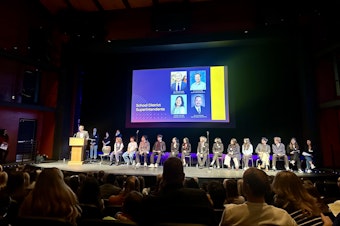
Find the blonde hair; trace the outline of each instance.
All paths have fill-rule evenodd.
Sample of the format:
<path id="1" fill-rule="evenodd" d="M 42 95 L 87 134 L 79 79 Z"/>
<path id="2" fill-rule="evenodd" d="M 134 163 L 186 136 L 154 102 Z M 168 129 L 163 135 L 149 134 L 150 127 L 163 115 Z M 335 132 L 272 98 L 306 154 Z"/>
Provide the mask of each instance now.
<path id="1" fill-rule="evenodd" d="M 214 141 L 218 143 L 221 143 L 222 142 L 221 139 L 222 138 L 216 137 Z"/>
<path id="2" fill-rule="evenodd" d="M 1 190 L 7 186 L 8 176 L 7 172 L 3 171 L 1 171 L 0 174 L 0 190 Z"/>
<path id="3" fill-rule="evenodd" d="M 245 150 L 248 150 L 250 146 L 251 142 L 250 144 L 250 139 L 248 138 L 244 138 L 244 141 L 243 146 Z"/>
<path id="4" fill-rule="evenodd" d="M 35 185 L 31 192 L 28 194 L 22 203 L 19 212 L 19 216 L 30 216 L 53 217 L 63 218 L 74 225 L 76 225 L 78 217 L 80 217 L 81 213 L 81 209 L 79 205 L 78 199 L 76 195 L 66 183 L 65 183 L 63 174 L 61 170 L 57 168 L 53 167 L 54 168 L 46 168 L 42 171 L 38 177 Z"/>
<path id="5" fill-rule="evenodd" d="M 320 215 L 321 211 L 317 203 L 317 199 L 309 194 L 305 187 L 304 187 L 302 182 L 300 178 L 294 173 L 289 171 L 282 171 L 277 173 L 277 174 L 274 178 L 272 185 L 272 189 L 275 194 L 275 203 L 281 208 L 286 209 L 289 213 L 298 210 L 302 210 L 306 215 L 311 216 L 316 216 Z"/>
<path id="6" fill-rule="evenodd" d="M 277 142 L 281 143 L 281 138 L 279 137 L 274 137 L 274 141 L 279 141 Z"/>
<path id="7" fill-rule="evenodd" d="M 298 149 L 299 149 L 299 146 L 296 140 L 297 139 L 293 137 L 292 139 L 291 137 L 291 140 L 289 144 L 289 148 L 292 149 L 293 149 L 293 145 L 292 140 L 296 141 L 295 142 L 295 148 Z"/>
<path id="8" fill-rule="evenodd" d="M 200 136 L 200 141 L 206 142 L 207 140 L 208 139 L 204 136 Z"/>

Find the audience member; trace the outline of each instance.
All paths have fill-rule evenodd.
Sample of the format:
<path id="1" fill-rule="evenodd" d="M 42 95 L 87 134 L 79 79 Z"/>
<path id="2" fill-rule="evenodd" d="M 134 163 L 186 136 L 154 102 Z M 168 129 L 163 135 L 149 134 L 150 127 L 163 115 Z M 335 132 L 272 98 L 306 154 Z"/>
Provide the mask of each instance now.
<path id="1" fill-rule="evenodd" d="M 317 188 L 316 188 L 311 180 L 303 180 L 303 185 L 309 194 L 316 198 L 317 200 L 318 205 L 320 208 L 322 213 L 326 214 L 330 214 L 330 210 L 326 203 L 325 203 L 323 198 L 320 194 Z"/>
<path id="2" fill-rule="evenodd" d="M 0 225 L 5 225 L 6 223 L 4 222 L 3 215 L 4 217 L 7 213 L 7 209 L 10 202 L 10 198 L 6 191 L 6 189 L 8 178 L 8 173 L 4 171 L 0 171 Z"/>
<path id="3" fill-rule="evenodd" d="M 199 183 L 198 182 L 198 178 L 196 177 L 189 177 L 191 178 L 186 178 L 184 181 L 184 185 L 182 185 L 186 188 L 193 188 L 200 189 Z"/>
<path id="4" fill-rule="evenodd" d="M 127 194 L 127 195 L 122 205 L 122 211 L 120 211 L 115 214 L 115 218 L 120 221 L 125 222 L 137 223 L 139 219 L 144 216 L 139 215 L 141 211 L 139 211 L 143 208 L 142 203 L 144 198 L 143 194 L 138 191 L 132 191 Z"/>
<path id="5" fill-rule="evenodd" d="M 146 196 L 149 195 L 158 195 L 162 181 L 162 174 L 158 174 L 155 178 L 155 183 L 153 183 L 150 187 L 146 187 L 142 190 L 142 194 Z"/>
<path id="6" fill-rule="evenodd" d="M 116 178 L 115 174 L 111 173 L 108 173 L 105 178 L 105 183 L 101 185 L 100 185 L 99 189 L 100 187 L 101 198 L 106 199 L 107 199 L 112 195 L 118 195 L 122 189 L 121 187 L 115 185 L 116 179 Z"/>
<path id="7" fill-rule="evenodd" d="M 243 184 L 244 190 L 247 200 L 247 202 L 238 205 L 234 204 L 227 204 L 222 216 L 219 226 L 235 225 L 281 225 L 288 226 L 290 225 L 297 226 L 297 224 L 287 212 L 287 211 L 265 203 L 265 193 L 269 190 L 270 186 L 266 173 L 256 168 L 249 168 L 244 172 L 243 177 Z"/>
<path id="8" fill-rule="evenodd" d="M 19 209 L 22 203 L 27 195 L 28 190 L 27 192 L 25 185 L 25 181 L 23 171 L 19 169 L 14 170 L 10 170 L 8 173 L 8 178 L 7 185 L 5 189 L 6 194 L 9 198 L 7 213 L 4 218 L 6 222 L 10 225 L 14 224 L 17 219 L 19 211 Z"/>
<path id="9" fill-rule="evenodd" d="M 203 190 L 197 189 L 184 188 L 183 183 L 185 176 L 183 169 L 182 162 L 179 158 L 171 157 L 164 162 L 161 187 L 158 195 L 148 195 L 143 201 L 143 207 L 141 210 L 143 217 L 137 222 L 141 225 L 149 225 L 147 226 L 157 225 L 161 223 L 197 223 L 210 226 L 214 226 L 217 224 L 212 206 L 206 194 Z M 152 216 L 149 216 L 151 212 Z"/>
<path id="10" fill-rule="evenodd" d="M 114 205 L 121 206 L 123 203 L 127 195 L 132 191 L 136 191 L 140 192 L 140 184 L 138 178 L 135 176 L 128 176 L 125 182 L 124 187 L 121 192 L 117 195 L 111 195 L 108 200 L 108 204 L 110 205 Z"/>
<path id="11" fill-rule="evenodd" d="M 232 204 L 230 203 L 237 204 L 241 204 L 245 202 L 245 197 L 241 196 L 238 191 L 238 184 L 236 179 L 225 179 L 223 182 L 223 186 L 224 186 L 226 194 L 226 198 L 225 199 L 224 204 Z"/>
<path id="12" fill-rule="evenodd" d="M 28 194 L 22 203 L 19 212 L 19 217 L 46 217 L 61 218 L 66 220 L 74 225 L 77 225 L 77 221 L 81 215 L 81 211 L 76 194 L 72 191 L 70 187 L 65 183 L 62 171 L 56 168 L 45 168 L 40 174 L 37 181 L 35 186 L 32 191 Z"/>
<path id="13" fill-rule="evenodd" d="M 286 210 L 295 220 L 299 225 L 301 225 L 308 222 L 310 224 L 313 222 L 315 225 L 324 223 L 322 218 L 324 216 L 316 198 L 309 194 L 303 185 L 301 180 L 295 173 L 288 171 L 279 171 L 276 175 L 273 181 L 272 186 L 273 192 L 275 193 L 274 200 L 274 205 L 278 207 Z M 331 221 L 329 217 L 324 217 L 328 220 Z"/>
<path id="14" fill-rule="evenodd" d="M 105 183 L 105 175 L 106 175 L 104 170 L 99 170 L 97 174 L 96 173 L 96 178 L 100 186 L 101 185 Z"/>
<path id="15" fill-rule="evenodd" d="M 89 176 L 88 176 L 82 184 L 80 188 L 79 187 L 79 192 L 78 197 L 79 203 L 82 209 L 82 214 L 81 219 L 94 218 L 100 219 L 103 217 L 102 215 L 104 208 L 104 201 L 101 197 L 99 185 L 98 181 L 95 177 Z"/>
<path id="16" fill-rule="evenodd" d="M 223 185 L 220 181 L 214 180 L 212 180 L 208 183 L 207 188 L 207 193 L 212 203 L 214 209 L 224 209 L 224 201 L 226 198 L 226 191 Z"/>

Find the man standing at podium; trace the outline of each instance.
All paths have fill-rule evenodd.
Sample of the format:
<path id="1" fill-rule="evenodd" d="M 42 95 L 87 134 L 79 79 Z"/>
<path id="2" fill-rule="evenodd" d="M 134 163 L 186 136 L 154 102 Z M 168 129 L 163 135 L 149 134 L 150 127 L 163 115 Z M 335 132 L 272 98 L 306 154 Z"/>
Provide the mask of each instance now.
<path id="1" fill-rule="evenodd" d="M 89 135 L 88 131 L 84 130 L 84 126 L 83 125 L 79 125 L 78 130 L 77 134 L 76 132 L 76 137 L 79 138 L 85 138 L 87 140 L 89 139 Z"/>
<path id="2" fill-rule="evenodd" d="M 86 151 L 88 143 L 89 137 L 90 139 L 88 131 L 84 130 L 84 125 L 79 125 L 78 130 L 78 132 L 76 134 L 76 138 L 85 138 L 85 144 L 83 148 L 83 156 L 86 156 Z M 84 160 L 84 157 L 83 158 Z"/>

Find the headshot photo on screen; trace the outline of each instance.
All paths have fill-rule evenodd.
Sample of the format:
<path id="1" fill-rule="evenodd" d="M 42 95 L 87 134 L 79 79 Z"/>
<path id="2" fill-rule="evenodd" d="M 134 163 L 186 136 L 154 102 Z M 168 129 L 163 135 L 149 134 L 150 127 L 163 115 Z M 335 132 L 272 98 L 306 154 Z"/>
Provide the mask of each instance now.
<path id="1" fill-rule="evenodd" d="M 191 110 L 191 115 L 207 115 L 206 109 L 205 106 L 205 98 L 204 94 L 195 94 L 197 95 L 192 95 L 191 101 L 192 105 Z"/>
<path id="2" fill-rule="evenodd" d="M 187 114 L 187 95 L 171 95 L 171 114 L 175 115 L 182 114 Z"/>
<path id="3" fill-rule="evenodd" d="M 179 91 L 184 91 L 187 87 L 187 72 L 185 71 L 175 71 L 171 72 L 171 90 L 174 91 L 181 92 Z"/>
<path id="4" fill-rule="evenodd" d="M 191 71 L 190 74 L 190 85 L 191 83 L 190 90 L 192 91 L 201 90 L 206 90 L 206 71 L 202 70 L 203 71 Z"/>

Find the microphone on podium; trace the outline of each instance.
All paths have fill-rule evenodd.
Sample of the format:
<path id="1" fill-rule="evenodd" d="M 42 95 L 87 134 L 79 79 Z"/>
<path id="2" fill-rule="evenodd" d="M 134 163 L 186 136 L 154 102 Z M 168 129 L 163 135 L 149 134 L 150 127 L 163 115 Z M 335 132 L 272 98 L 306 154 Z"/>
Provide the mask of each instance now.
<path id="1" fill-rule="evenodd" d="M 77 133 L 74 133 L 73 137 L 76 137 L 77 135 Z"/>

